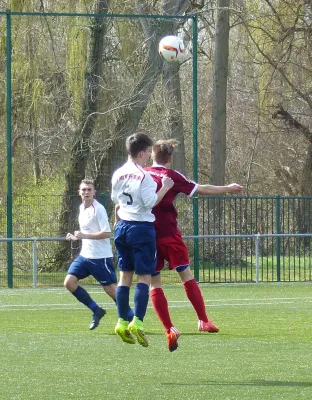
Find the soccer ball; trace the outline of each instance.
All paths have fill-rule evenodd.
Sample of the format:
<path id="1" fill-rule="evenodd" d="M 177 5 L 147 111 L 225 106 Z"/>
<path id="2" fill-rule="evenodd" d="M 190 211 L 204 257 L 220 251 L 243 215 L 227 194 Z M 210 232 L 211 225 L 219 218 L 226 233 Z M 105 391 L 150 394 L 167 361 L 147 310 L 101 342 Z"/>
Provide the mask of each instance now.
<path id="1" fill-rule="evenodd" d="M 159 53 L 167 62 L 179 61 L 183 58 L 184 52 L 184 45 L 182 40 L 176 36 L 165 36 L 167 37 L 162 38 L 159 43 Z"/>

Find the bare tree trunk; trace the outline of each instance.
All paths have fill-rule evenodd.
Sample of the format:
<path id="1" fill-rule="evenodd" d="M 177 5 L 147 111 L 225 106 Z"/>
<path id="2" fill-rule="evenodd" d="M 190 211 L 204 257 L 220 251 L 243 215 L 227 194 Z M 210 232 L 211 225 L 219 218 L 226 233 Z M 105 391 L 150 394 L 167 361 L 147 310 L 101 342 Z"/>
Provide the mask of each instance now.
<path id="1" fill-rule="evenodd" d="M 179 157 L 173 157 L 173 168 L 185 174 L 185 156 L 184 133 L 182 113 L 182 109 L 181 92 L 179 71 L 180 65 L 177 63 L 165 63 L 163 73 L 163 84 L 165 92 L 165 107 L 169 124 L 169 137 L 178 139 L 180 143 L 179 150 Z"/>
<path id="2" fill-rule="evenodd" d="M 30 136 L 29 140 L 30 142 L 31 154 L 33 163 L 34 181 L 35 185 L 37 185 L 39 181 L 41 176 L 40 163 L 39 146 L 38 133 L 38 122 L 37 124 L 35 105 L 39 100 L 35 97 L 34 93 L 36 92 L 34 86 L 36 77 L 34 61 L 35 49 L 34 38 L 34 34 L 31 29 L 28 34 L 27 46 L 27 50 L 29 57 L 29 87 L 28 92 L 31 99 L 31 104 L 29 108 L 29 130 Z"/>
<path id="3" fill-rule="evenodd" d="M 274 119 L 283 120 L 285 124 L 291 128 L 295 131 L 300 132 L 304 136 L 308 143 L 307 153 L 306 160 L 303 167 L 301 179 L 300 194 L 302 196 L 312 196 L 312 133 L 308 127 L 302 124 L 297 120 L 279 103 L 276 110 L 271 117 Z M 291 183 L 290 177 L 286 175 L 286 180 Z M 283 172 L 282 173 L 284 176 L 287 171 Z"/>
<path id="4" fill-rule="evenodd" d="M 226 148 L 226 113 L 227 91 L 228 66 L 229 46 L 229 0 L 219 0 L 217 21 L 216 42 L 214 61 L 213 97 L 212 104 L 212 137 L 211 160 L 211 183 L 217 185 L 223 185 L 225 178 Z"/>
<path id="5" fill-rule="evenodd" d="M 79 197 L 73 196 L 77 191 L 80 181 L 84 178 L 88 159 L 90 155 L 90 148 L 89 141 L 93 133 L 98 111 L 98 98 L 100 89 L 99 80 L 102 74 L 103 64 L 102 60 L 103 46 L 107 27 L 105 18 L 96 18 L 92 19 L 91 36 L 87 65 L 84 82 L 84 91 L 82 117 L 80 128 L 76 133 L 71 153 L 70 166 L 66 175 L 66 187 L 64 195 L 60 225 L 60 234 L 63 235 L 77 225 L 77 214 L 80 201 Z M 61 242 L 59 251 L 56 258 L 56 263 L 60 265 L 69 258 L 69 246 L 65 243 Z M 109 8 L 109 0 L 97 0 L 95 7 L 95 14 L 107 13 Z"/>
<path id="6" fill-rule="evenodd" d="M 302 173 L 301 188 L 301 195 L 304 196 L 312 196 L 312 143 L 310 142 L 307 150 L 307 154 Z"/>
<path id="7" fill-rule="evenodd" d="M 225 177 L 226 151 L 226 116 L 228 66 L 229 46 L 229 0 L 219 0 L 218 3 L 217 17 L 216 38 L 214 58 L 213 96 L 212 101 L 212 128 L 211 151 L 211 183 L 215 185 L 224 185 Z M 214 257 L 216 264 L 221 267 L 224 262 L 224 255 L 226 251 L 224 247 L 224 243 L 219 241 L 216 246 Z M 211 202 L 211 211 L 215 214 L 214 219 L 222 221 L 223 207 L 223 203 L 218 200 Z M 224 226 L 220 226 L 220 231 L 223 232 Z"/>
<path id="8" fill-rule="evenodd" d="M 292 116 L 288 111 L 284 109 L 282 105 L 279 105 L 276 112 L 273 114 L 272 118 L 283 120 L 286 125 L 300 133 L 305 137 L 308 143 L 307 153 L 302 172 L 300 188 L 300 196 L 312 196 L 312 133 L 307 126 L 303 125 Z M 306 202 L 304 199 L 298 204 L 297 217 L 298 231 L 301 233 L 306 233 L 311 232 L 310 210 L 309 206 L 306 206 Z M 279 174 L 285 183 L 290 189 L 287 191 L 294 190 L 292 186 L 293 178 L 288 171 L 280 168 L 274 172 Z M 305 246 L 309 244 L 311 240 L 310 238 L 303 238 L 301 239 Z M 296 181 L 294 187 L 298 186 Z"/>
<path id="9" fill-rule="evenodd" d="M 30 124 L 30 128 L 32 132 L 32 136 L 33 142 L 32 140 L 33 158 L 33 167 L 35 184 L 37 185 L 39 182 L 41 177 L 40 160 L 39 149 L 38 130 L 36 122 L 34 125 Z"/>
<path id="10" fill-rule="evenodd" d="M 125 157 L 125 138 L 135 132 L 145 111 L 156 84 L 163 69 L 163 61 L 158 53 L 158 43 L 161 38 L 166 35 L 176 31 L 182 21 L 160 20 L 154 21 L 142 18 L 140 22 L 146 39 L 147 53 L 143 67 L 137 83 L 131 95 L 123 103 L 112 138 L 112 144 L 101 161 L 101 177 L 97 177 L 101 180 L 101 186 L 107 189 L 111 187 L 111 177 L 117 166 L 117 162 Z M 183 0 L 177 1 L 164 1 L 164 8 L 169 7 L 173 13 L 178 12 L 183 12 L 182 8 L 189 4 Z M 140 14 L 148 14 L 150 10 L 143 0 L 137 0 L 136 5 L 137 9 Z"/>
<path id="11" fill-rule="evenodd" d="M 136 131 L 154 89 L 162 70 L 163 63 L 158 54 L 157 47 L 158 37 L 154 36 L 148 42 L 149 46 L 148 51 L 141 75 L 137 84 L 130 97 L 123 102 L 112 137 L 112 144 L 103 158 L 100 165 L 101 176 L 97 176 L 97 182 L 101 178 L 101 186 L 109 190 L 111 186 L 111 177 L 121 159 L 125 159 L 125 138 Z"/>
<path id="12" fill-rule="evenodd" d="M 166 95 L 166 102 L 165 106 L 167 110 L 170 133 L 170 138 L 174 138 L 178 139 L 180 143 L 179 150 L 179 157 L 174 157 L 173 162 L 173 168 L 185 174 L 185 155 L 184 132 L 182 113 L 182 109 L 181 92 L 179 70 L 181 66 L 177 63 L 171 63 L 169 64 L 165 63 L 163 74 L 163 84 Z M 177 15 L 185 12 L 190 5 L 189 1 L 183 0 L 179 2 L 175 0 L 164 0 L 163 5 L 164 14 L 173 15 Z"/>

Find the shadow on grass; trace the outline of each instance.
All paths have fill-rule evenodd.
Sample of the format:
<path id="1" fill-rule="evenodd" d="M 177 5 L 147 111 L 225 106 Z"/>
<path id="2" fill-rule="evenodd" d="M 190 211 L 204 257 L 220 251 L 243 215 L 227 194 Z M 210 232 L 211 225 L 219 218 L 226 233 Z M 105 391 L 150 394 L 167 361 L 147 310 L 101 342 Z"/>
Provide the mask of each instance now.
<path id="1" fill-rule="evenodd" d="M 183 383 L 179 384 L 175 383 L 162 383 L 163 386 L 168 386 L 172 385 L 179 386 L 265 386 L 288 387 L 312 387 L 312 382 L 304 382 L 282 381 L 275 381 L 257 380 L 252 381 L 242 382 L 216 382 L 216 381 L 196 383 Z"/>

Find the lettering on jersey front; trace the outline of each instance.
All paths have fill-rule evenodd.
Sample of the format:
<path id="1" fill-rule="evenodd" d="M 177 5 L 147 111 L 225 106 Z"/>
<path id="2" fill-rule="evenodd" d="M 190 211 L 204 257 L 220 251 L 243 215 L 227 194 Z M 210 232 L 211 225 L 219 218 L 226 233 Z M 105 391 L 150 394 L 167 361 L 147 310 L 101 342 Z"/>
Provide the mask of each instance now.
<path id="1" fill-rule="evenodd" d="M 139 175 L 134 174 L 130 173 L 132 174 L 126 174 L 119 177 L 118 178 L 117 182 L 123 180 L 133 179 L 137 180 L 142 181 L 144 177 L 143 177 Z"/>

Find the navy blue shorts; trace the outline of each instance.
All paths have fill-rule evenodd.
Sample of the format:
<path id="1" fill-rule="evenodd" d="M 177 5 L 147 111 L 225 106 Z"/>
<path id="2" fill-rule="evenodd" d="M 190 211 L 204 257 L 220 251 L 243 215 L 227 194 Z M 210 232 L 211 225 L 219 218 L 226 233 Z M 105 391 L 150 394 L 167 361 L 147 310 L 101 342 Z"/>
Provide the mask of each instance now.
<path id="1" fill-rule="evenodd" d="M 80 280 L 85 278 L 91 275 L 103 286 L 105 286 L 117 283 L 117 279 L 115 269 L 114 270 L 113 258 L 109 258 L 93 259 L 86 258 L 80 255 L 72 262 L 69 268 L 67 273 L 75 276 Z"/>
<path id="2" fill-rule="evenodd" d="M 121 271 L 133 271 L 138 275 L 151 274 L 155 272 L 156 264 L 156 237 L 155 230 L 151 222 L 137 222 L 120 220 L 116 225 L 114 233 L 114 240 L 117 251 L 118 259 L 118 266 Z"/>

